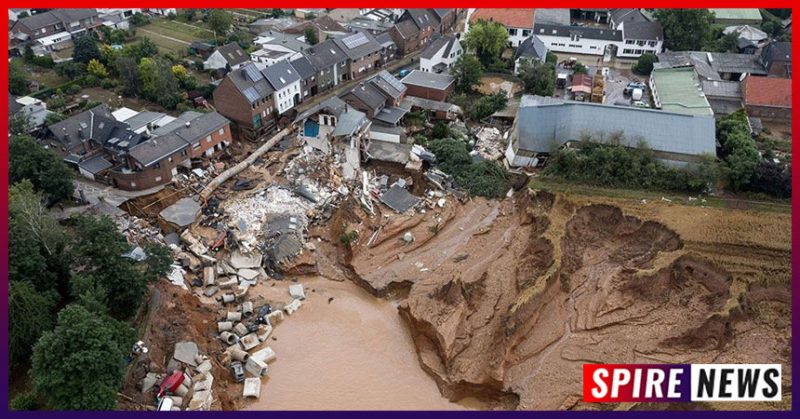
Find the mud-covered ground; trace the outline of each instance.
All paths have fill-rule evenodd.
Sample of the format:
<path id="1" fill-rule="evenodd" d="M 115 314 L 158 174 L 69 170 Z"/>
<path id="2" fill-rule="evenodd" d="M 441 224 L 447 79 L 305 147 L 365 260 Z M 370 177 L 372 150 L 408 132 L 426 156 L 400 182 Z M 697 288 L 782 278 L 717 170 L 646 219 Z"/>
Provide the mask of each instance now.
<path id="1" fill-rule="evenodd" d="M 652 409 L 664 406 L 634 405 L 586 405 L 581 402 L 581 368 L 584 363 L 782 363 L 784 389 L 781 403 L 669 406 L 673 408 L 786 409 L 791 405 L 790 295 L 791 215 L 683 206 L 663 202 L 643 203 L 616 199 L 579 197 L 522 191 L 502 201 L 474 199 L 461 203 L 449 196 L 445 206 L 410 215 L 398 215 L 379 205 L 375 215 L 369 217 L 355 201 L 344 201 L 325 224 L 311 227 L 308 235 L 317 250 L 305 252 L 285 268 L 289 276 L 308 275 L 338 281 L 352 281 L 378 298 L 391 298 L 398 306 L 398 321 L 408 330 L 420 368 L 434 379 L 440 393 L 452 401 L 475 400 L 474 407 L 509 409 Z M 218 357 L 224 348 L 215 338 L 215 322 L 222 308 L 166 283 L 157 283 L 145 319 L 145 340 L 151 343 L 151 353 L 134 367 L 123 391 L 122 408 L 137 409 L 153 403 L 134 387 L 148 370 L 162 371 L 176 341 L 193 339 L 214 364 L 214 409 L 242 409 L 241 385 L 232 383 Z M 339 241 L 341 233 L 358 230 L 358 240 L 348 248 Z M 276 336 L 287 333 L 303 337 L 292 326 L 290 318 L 276 329 Z M 281 352 L 290 350 L 297 363 L 306 347 L 287 348 L 282 341 Z M 410 231 L 415 240 L 408 245 L 400 237 Z M 269 391 L 271 380 L 264 381 L 264 391 Z M 325 316 L 325 311 L 317 308 L 314 315 Z M 440 409 L 448 406 L 430 398 Z M 395 408 L 388 399 L 383 408 Z"/>

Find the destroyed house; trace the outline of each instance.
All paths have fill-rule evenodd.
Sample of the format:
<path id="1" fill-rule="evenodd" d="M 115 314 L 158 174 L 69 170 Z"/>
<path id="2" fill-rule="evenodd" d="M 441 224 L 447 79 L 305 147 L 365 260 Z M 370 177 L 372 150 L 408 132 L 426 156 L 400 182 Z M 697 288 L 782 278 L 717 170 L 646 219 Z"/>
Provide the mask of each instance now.
<path id="1" fill-rule="evenodd" d="M 160 137 L 166 135 L 176 135 L 182 139 L 190 145 L 189 158 L 209 157 L 233 143 L 230 128 L 230 121 L 217 112 L 203 113 L 192 111 L 187 111 L 171 122 L 153 131 L 153 136 Z"/>
<path id="2" fill-rule="evenodd" d="M 214 105 L 217 111 L 227 118 L 235 122 L 236 127 L 243 136 L 252 139 L 258 138 L 274 125 L 273 110 L 275 106 L 273 97 L 274 89 L 261 72 L 254 64 L 248 63 L 241 68 L 228 74 L 213 92 Z"/>
<path id="3" fill-rule="evenodd" d="M 355 79 L 361 77 L 374 70 L 379 66 L 382 61 L 381 53 L 382 47 L 369 32 L 357 32 L 340 38 L 333 39 L 334 43 L 342 50 L 347 57 L 348 74 L 350 79 Z"/>
<path id="4" fill-rule="evenodd" d="M 303 250 L 304 236 L 303 226 L 299 215 L 280 215 L 274 217 L 265 224 L 264 247 L 266 259 L 271 262 L 276 266 L 294 257 Z"/>
<path id="5" fill-rule="evenodd" d="M 522 99 L 505 154 L 510 166 L 536 166 L 546 159 L 553 147 L 558 147 L 577 142 L 587 135 L 594 141 L 606 141 L 620 134 L 624 145 L 635 148 L 643 140 L 655 154 L 656 158 L 679 167 L 698 162 L 702 154 L 716 155 L 715 122 L 712 116 L 689 115 L 656 110 L 563 100 L 555 98 L 525 95 Z"/>
<path id="6" fill-rule="evenodd" d="M 45 135 L 43 143 L 65 159 L 68 164 L 77 165 L 95 154 L 100 153 L 106 150 L 113 154 L 122 154 L 145 139 L 142 136 L 130 130 L 128 125 L 115 119 L 106 105 L 101 105 L 49 126 Z"/>

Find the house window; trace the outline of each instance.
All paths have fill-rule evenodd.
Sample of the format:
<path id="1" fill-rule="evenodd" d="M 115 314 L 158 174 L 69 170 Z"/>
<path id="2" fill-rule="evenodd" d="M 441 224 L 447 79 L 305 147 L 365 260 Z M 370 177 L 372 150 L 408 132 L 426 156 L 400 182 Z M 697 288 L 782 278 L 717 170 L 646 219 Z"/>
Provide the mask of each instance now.
<path id="1" fill-rule="evenodd" d="M 201 143 L 199 142 L 195 144 L 193 144 L 193 149 L 195 150 L 200 149 L 201 145 Z"/>
<path id="2" fill-rule="evenodd" d="M 261 127 L 261 117 L 258 115 L 257 115 L 253 117 L 253 125 L 255 129 L 257 129 Z"/>
<path id="3" fill-rule="evenodd" d="M 224 127 L 222 128 L 220 128 L 218 132 L 219 135 L 224 135 Z"/>
<path id="4" fill-rule="evenodd" d="M 206 140 L 209 144 L 212 140 L 212 137 L 213 136 L 209 135 L 206 138 Z"/>
<path id="5" fill-rule="evenodd" d="M 136 187 L 136 183 L 135 182 L 131 182 L 130 185 L 132 187 Z"/>
<path id="6" fill-rule="evenodd" d="M 528 37 L 530 35 L 531 31 L 530 29 L 523 29 L 522 32 L 522 36 L 524 37 Z"/>
<path id="7" fill-rule="evenodd" d="M 170 156 L 168 159 L 169 162 L 172 162 L 173 160 L 172 156 L 171 158 Z"/>
<path id="8" fill-rule="evenodd" d="M 187 156 L 188 155 L 188 151 L 185 149 L 181 151 L 181 153 L 183 156 Z"/>
<path id="9" fill-rule="evenodd" d="M 160 182 L 162 179 L 162 177 L 160 176 L 158 176 L 154 178 L 155 183 L 156 182 Z"/>
<path id="10" fill-rule="evenodd" d="M 570 36 L 571 41 L 576 41 L 574 42 L 580 41 L 581 37 L 581 34 L 579 33 L 572 33 Z"/>
<path id="11" fill-rule="evenodd" d="M 627 40 L 624 42 L 628 45 L 632 45 L 636 42 L 633 40 Z"/>
<path id="12" fill-rule="evenodd" d="M 623 52 L 625 54 L 633 54 L 633 50 L 631 49 L 624 49 Z"/>
<path id="13" fill-rule="evenodd" d="M 656 41 L 648 41 L 648 46 L 652 47 L 656 47 L 657 43 Z"/>
<path id="14" fill-rule="evenodd" d="M 508 29 L 509 36 L 516 36 L 517 34 L 517 29 L 513 28 Z"/>
<path id="15" fill-rule="evenodd" d="M 160 163 L 155 163 L 154 168 L 159 169 L 160 167 Z"/>

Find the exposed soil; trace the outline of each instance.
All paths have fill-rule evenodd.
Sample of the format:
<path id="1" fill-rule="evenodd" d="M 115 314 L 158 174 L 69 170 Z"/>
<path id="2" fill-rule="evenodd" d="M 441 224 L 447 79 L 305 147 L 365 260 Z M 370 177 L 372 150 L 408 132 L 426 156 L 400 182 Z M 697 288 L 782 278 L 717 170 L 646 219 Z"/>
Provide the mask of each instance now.
<path id="1" fill-rule="evenodd" d="M 462 206 L 454 203 L 440 211 L 408 216 L 376 217 L 381 223 L 362 219 L 360 237 L 367 237 L 380 225 L 380 235 L 369 248 L 361 241 L 353 251 L 350 266 L 361 284 L 379 296 L 398 289 L 407 296 L 399 306 L 400 313 L 410 326 L 422 367 L 436 379 L 442 393 L 453 401 L 468 396 L 479 398 L 496 408 L 529 409 L 598 409 L 599 405 L 582 405 L 581 366 L 588 362 L 617 363 L 784 363 L 784 386 L 790 390 L 790 294 L 788 221 L 777 215 L 762 217 L 750 213 L 662 206 L 655 209 L 666 224 L 628 215 L 617 206 L 587 203 L 543 193 L 498 202 L 475 199 Z M 785 389 L 782 404 L 763 404 L 762 408 L 788 407 L 790 396 Z M 757 227 L 788 228 L 770 237 Z M 416 239 L 408 246 L 399 239 L 408 230 Z M 635 208 L 630 212 L 653 212 L 653 206 L 647 209 Z"/>

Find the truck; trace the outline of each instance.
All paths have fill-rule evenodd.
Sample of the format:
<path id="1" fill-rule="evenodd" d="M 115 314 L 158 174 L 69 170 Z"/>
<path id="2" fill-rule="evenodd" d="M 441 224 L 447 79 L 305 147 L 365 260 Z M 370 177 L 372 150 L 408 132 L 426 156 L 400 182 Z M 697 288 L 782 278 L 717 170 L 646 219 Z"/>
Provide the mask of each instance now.
<path id="1" fill-rule="evenodd" d="M 643 89 L 639 88 L 633 88 L 631 92 L 631 97 L 633 101 L 639 101 L 642 99 L 643 93 Z"/>

